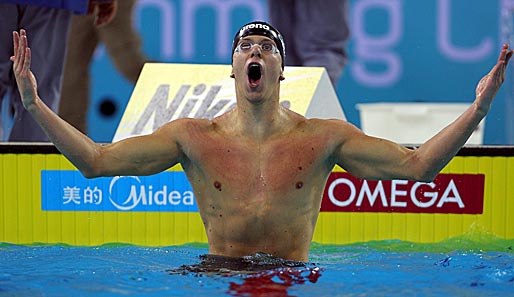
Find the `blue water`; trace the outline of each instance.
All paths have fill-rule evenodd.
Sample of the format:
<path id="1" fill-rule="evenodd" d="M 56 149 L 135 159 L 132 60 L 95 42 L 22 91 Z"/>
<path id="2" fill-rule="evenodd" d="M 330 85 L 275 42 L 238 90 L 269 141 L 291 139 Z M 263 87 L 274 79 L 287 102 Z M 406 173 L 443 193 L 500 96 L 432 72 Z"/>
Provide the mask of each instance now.
<path id="1" fill-rule="evenodd" d="M 456 245 L 415 245 L 410 243 L 394 241 L 382 241 L 340 246 L 313 244 L 310 255 L 310 261 L 299 267 L 286 267 L 249 272 L 231 271 L 227 268 L 224 273 L 195 273 L 182 268 L 200 264 L 200 256 L 207 253 L 207 246 L 203 244 L 154 248 L 126 245 L 110 245 L 98 247 L 73 247 L 58 245 L 23 246 L 0 243 L 0 296 L 109 296 L 116 295 L 173 296 L 360 296 L 376 295 L 385 296 L 514 296 L 514 256 L 512 241 L 493 246 L 493 250 L 481 250 L 476 248 L 448 250 Z"/>

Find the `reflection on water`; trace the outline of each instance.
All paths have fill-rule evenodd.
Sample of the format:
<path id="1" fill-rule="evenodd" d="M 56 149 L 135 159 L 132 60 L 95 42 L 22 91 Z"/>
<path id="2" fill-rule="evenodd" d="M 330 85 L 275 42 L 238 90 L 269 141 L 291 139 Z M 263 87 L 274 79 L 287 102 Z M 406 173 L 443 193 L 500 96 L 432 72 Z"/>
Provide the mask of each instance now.
<path id="1" fill-rule="evenodd" d="M 321 276 L 320 269 L 316 267 L 314 268 L 305 267 L 301 268 L 284 268 L 252 273 L 243 278 L 243 283 L 230 282 L 230 287 L 228 293 L 234 296 L 289 296 L 287 290 L 294 285 L 301 285 L 307 282 L 316 283 L 319 277 Z"/>
<path id="2" fill-rule="evenodd" d="M 181 274 L 185 275 L 190 274 L 212 276 L 232 277 L 229 286 L 228 293 L 233 296 L 289 296 L 287 290 L 294 285 L 300 285 L 308 282 L 315 284 L 321 275 L 321 269 L 313 264 L 297 261 L 287 260 L 263 253 L 255 253 L 257 254 L 241 257 L 227 257 L 215 255 L 200 255 L 201 263 L 192 265 L 184 265 L 176 269 L 166 271 L 171 274 Z M 232 278 L 235 276 L 239 276 L 239 278 Z"/>

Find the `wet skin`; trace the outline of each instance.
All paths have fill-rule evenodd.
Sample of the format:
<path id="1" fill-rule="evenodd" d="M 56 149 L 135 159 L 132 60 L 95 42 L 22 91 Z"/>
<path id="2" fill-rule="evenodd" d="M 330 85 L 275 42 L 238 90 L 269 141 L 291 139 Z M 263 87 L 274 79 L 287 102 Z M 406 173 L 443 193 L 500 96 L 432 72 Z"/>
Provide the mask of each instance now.
<path id="1" fill-rule="evenodd" d="M 306 260 L 321 202 L 322 195 L 327 177 L 333 166 L 328 157 L 335 144 L 331 142 L 330 137 L 316 130 L 323 122 L 316 120 L 307 120 L 296 114 L 286 111 L 290 123 L 267 139 L 259 141 L 235 133 L 225 127 L 233 127 L 230 123 L 234 111 L 212 121 L 183 120 L 187 136 L 183 143 L 187 143 L 187 150 L 181 163 L 192 185 L 209 241 L 209 253 L 231 256 L 241 256 L 260 252 L 272 254 L 287 259 Z"/>
<path id="2" fill-rule="evenodd" d="M 504 44 L 496 64 L 477 86 L 475 100 L 459 118 L 414 151 L 389 141 L 368 136 L 349 123 L 338 120 L 307 119 L 279 105 L 280 81 L 284 79 L 280 53 L 263 51 L 258 45 L 246 51 L 236 51 L 233 56 L 232 73 L 235 83 L 237 106 L 231 111 L 212 120 L 198 119 L 181 119 L 167 123 L 151 134 L 129 138 L 109 145 L 99 145 L 57 116 L 37 94 L 37 82 L 30 68 L 31 54 L 25 30 L 13 33 L 14 48 L 13 69 L 24 106 L 38 123 L 58 149 L 88 178 L 121 175 L 148 175 L 160 172 L 181 163 L 193 188 L 208 238 L 210 253 L 223 256 L 236 257 L 258 253 L 264 253 L 291 260 L 306 261 L 316 222 L 327 177 L 334 165 L 338 164 L 354 176 L 369 179 L 405 179 L 430 182 L 461 148 L 487 113 L 497 92 L 505 80 L 505 70 L 513 52 Z M 263 36 L 248 36 L 243 39 L 256 45 L 272 41 Z M 259 68 L 261 76 L 249 73 L 250 66 Z"/>

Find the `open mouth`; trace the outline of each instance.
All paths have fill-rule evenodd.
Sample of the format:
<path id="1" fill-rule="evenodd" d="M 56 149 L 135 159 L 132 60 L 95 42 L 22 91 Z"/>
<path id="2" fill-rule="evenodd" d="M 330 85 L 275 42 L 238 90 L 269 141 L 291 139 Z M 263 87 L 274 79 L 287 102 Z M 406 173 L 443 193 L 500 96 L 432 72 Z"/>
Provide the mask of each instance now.
<path id="1" fill-rule="evenodd" d="M 262 66 L 258 63 L 249 63 L 247 72 L 249 81 L 251 87 L 255 87 L 259 85 L 261 77 L 262 77 Z"/>

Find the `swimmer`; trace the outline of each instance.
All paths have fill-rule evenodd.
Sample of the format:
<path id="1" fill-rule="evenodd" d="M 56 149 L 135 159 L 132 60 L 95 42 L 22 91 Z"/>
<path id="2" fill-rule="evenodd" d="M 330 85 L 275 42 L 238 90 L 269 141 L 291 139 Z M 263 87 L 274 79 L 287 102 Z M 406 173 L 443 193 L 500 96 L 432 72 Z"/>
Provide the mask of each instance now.
<path id="1" fill-rule="evenodd" d="M 31 54 L 25 30 L 13 32 L 14 44 L 13 69 L 24 106 L 43 129 L 53 143 L 87 178 L 123 175 L 148 175 L 161 172 L 180 162 L 192 186 L 208 239 L 209 254 L 234 257 L 263 253 L 289 260 L 308 261 L 308 254 L 327 178 L 335 164 L 339 165 L 354 176 L 369 179 L 404 179 L 430 182 L 460 149 L 489 110 L 495 96 L 504 81 L 505 71 L 513 52 L 507 45 L 503 46 L 496 64 L 477 86 L 475 100 L 461 116 L 417 149 L 412 150 L 390 141 L 368 136 L 346 121 L 336 120 L 308 119 L 279 105 L 280 83 L 284 78 L 285 47 L 281 34 L 269 24 L 262 22 L 253 22 L 242 27 L 234 37 L 231 75 L 234 79 L 237 107 L 215 119 L 179 119 L 165 124 L 150 135 L 138 136 L 107 145 L 99 145 L 64 121 L 48 108 L 38 96 L 36 79 L 30 70 Z"/>

